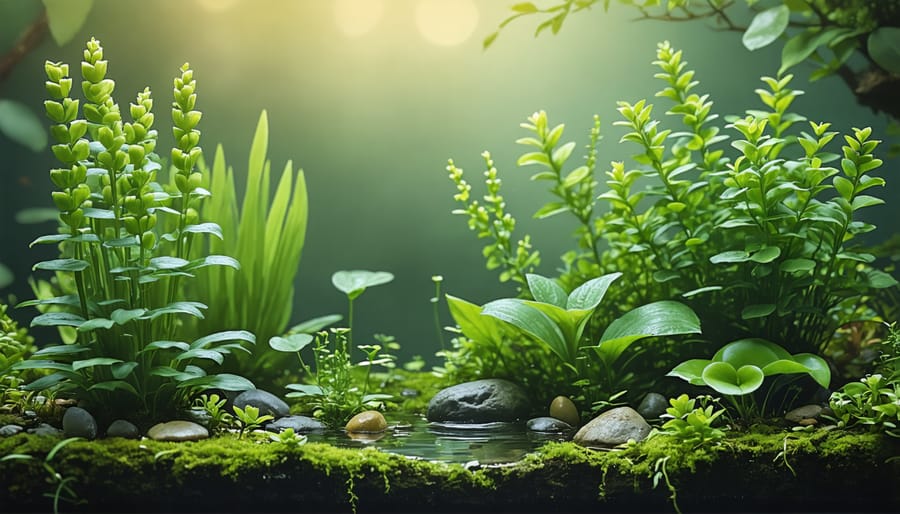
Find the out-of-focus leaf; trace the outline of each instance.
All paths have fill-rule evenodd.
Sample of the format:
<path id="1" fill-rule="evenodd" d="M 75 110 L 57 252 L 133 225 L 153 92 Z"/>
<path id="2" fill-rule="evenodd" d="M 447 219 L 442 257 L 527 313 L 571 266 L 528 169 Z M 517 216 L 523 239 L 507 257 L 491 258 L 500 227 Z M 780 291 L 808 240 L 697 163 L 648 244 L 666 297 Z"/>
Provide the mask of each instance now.
<path id="1" fill-rule="evenodd" d="M 35 207 L 33 208 L 28 208 L 18 211 L 15 215 L 16 222 L 20 224 L 35 224 L 53 221 L 57 221 L 59 214 L 59 210 L 52 208 L 47 208 Z"/>
<path id="2" fill-rule="evenodd" d="M 14 280 L 14 276 L 11 270 L 6 266 L 0 262 L 0 289 L 4 288 L 11 284 Z"/>
<path id="3" fill-rule="evenodd" d="M 93 5 L 93 0 L 43 0 L 47 13 L 48 23 L 51 34 L 58 45 L 62 46 L 72 40 L 83 26 Z"/>
<path id="4" fill-rule="evenodd" d="M 900 28 L 896 27 L 880 27 L 869 35 L 867 44 L 869 54 L 874 61 L 880 66 L 886 70 L 896 74 L 900 74 Z"/>
<path id="5" fill-rule="evenodd" d="M 767 46 L 776 40 L 784 31 L 787 28 L 790 16 L 790 8 L 783 4 L 778 6 L 767 9 L 756 14 L 750 25 L 744 33 L 742 39 L 743 44 L 747 49 L 752 51 Z"/>
<path id="6" fill-rule="evenodd" d="M 35 152 L 41 152 L 47 145 L 48 140 L 45 128 L 35 114 L 22 103 L 7 99 L 0 99 L 0 131 L 9 138 Z"/>

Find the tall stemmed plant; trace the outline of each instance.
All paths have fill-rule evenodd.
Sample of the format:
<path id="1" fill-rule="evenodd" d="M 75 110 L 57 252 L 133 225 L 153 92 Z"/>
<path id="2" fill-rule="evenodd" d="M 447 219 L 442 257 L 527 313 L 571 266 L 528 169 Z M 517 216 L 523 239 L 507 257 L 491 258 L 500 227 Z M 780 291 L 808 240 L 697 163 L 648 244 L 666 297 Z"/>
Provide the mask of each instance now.
<path id="1" fill-rule="evenodd" d="M 84 105 L 70 96 L 73 81 L 67 64 L 46 62 L 46 112 L 53 124 L 50 131 L 57 143 L 51 148 L 62 166 L 49 172 L 55 187 L 52 198 L 60 213 L 61 233 L 39 237 L 33 244 L 60 244 L 62 258 L 38 263 L 34 268 L 73 274 L 77 293 L 27 302 L 22 305 L 57 305 L 63 310 L 37 315 L 31 326 L 68 326 L 77 329 L 77 342 L 45 347 L 16 368 L 46 368 L 55 372 L 28 385 L 32 389 L 55 388 L 73 395 L 103 418 L 117 416 L 157 419 L 188 403 L 189 397 L 198 390 L 209 388 L 240 390 L 254 387 L 248 380 L 231 374 L 209 375 L 199 364 L 204 360 L 220 364 L 225 355 L 255 341 L 253 335 L 245 331 L 220 332 L 189 341 L 180 341 L 179 332 L 184 317 L 202 318 L 205 304 L 179 299 L 180 281 L 191 278 L 198 269 L 213 266 L 240 267 L 233 258 L 214 255 L 188 260 L 194 240 L 204 234 L 221 235 L 216 223 L 198 223 L 196 205 L 210 193 L 199 186 L 204 178 L 195 168 L 200 156 L 196 86 L 192 71 L 186 63 L 174 81 L 173 130 L 175 145 L 171 152 L 173 188 L 166 190 L 156 181 L 161 165 L 155 150 L 157 140 L 150 89 L 142 91 L 128 110 L 132 121 L 125 122 L 112 96 L 116 84 L 106 76 L 108 64 L 99 41 L 92 39 L 87 44 L 81 69 Z M 173 231 L 160 233 L 157 217 L 174 216 Z"/>

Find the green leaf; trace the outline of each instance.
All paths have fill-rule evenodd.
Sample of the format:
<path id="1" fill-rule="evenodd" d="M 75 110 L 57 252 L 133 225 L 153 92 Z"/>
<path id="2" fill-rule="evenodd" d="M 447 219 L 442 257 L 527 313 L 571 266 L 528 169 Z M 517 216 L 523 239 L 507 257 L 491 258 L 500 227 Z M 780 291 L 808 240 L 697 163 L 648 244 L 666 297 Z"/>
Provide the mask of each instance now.
<path id="1" fill-rule="evenodd" d="M 160 340 L 158 341 L 154 341 L 148 344 L 141 350 L 137 354 L 139 355 L 149 351 L 169 349 L 175 348 L 185 352 L 191 347 L 186 342 L 174 341 Z"/>
<path id="2" fill-rule="evenodd" d="M 54 357 L 72 355 L 90 350 L 90 348 L 75 344 L 62 344 L 42 348 L 32 355 L 33 358 Z"/>
<path id="3" fill-rule="evenodd" d="M 254 344 L 256 340 L 254 334 L 243 330 L 236 330 L 232 331 L 224 331 L 211 334 L 200 338 L 196 340 L 191 344 L 191 348 L 206 348 L 209 344 L 227 341 L 242 341 Z"/>
<path id="4" fill-rule="evenodd" d="M 149 262 L 150 266 L 159 270 L 166 270 L 181 269 L 188 265 L 189 261 L 181 258 L 168 256 L 162 256 L 160 257 L 152 258 Z"/>
<path id="5" fill-rule="evenodd" d="M 808 353 L 793 354 L 793 360 L 806 367 L 808 371 L 806 372 L 821 386 L 826 389 L 830 386 L 831 372 L 828 363 L 822 358 L 816 355 Z"/>
<path id="6" fill-rule="evenodd" d="M 727 344 L 717 351 L 712 360 L 730 363 L 736 368 L 746 365 L 752 365 L 762 368 L 768 364 L 780 359 L 792 359 L 791 355 L 782 347 L 767 340 L 759 338 L 745 338 Z"/>
<path id="7" fill-rule="evenodd" d="M 568 295 L 554 280 L 535 274 L 526 274 L 529 290 L 536 301 L 545 303 L 565 309 Z"/>
<path id="8" fill-rule="evenodd" d="M 714 264 L 725 263 L 734 263 L 745 262 L 751 259 L 748 252 L 744 251 L 724 251 L 709 258 L 710 262 Z"/>
<path id="9" fill-rule="evenodd" d="M 205 257 L 191 261 L 185 268 L 186 271 L 191 271 L 211 266 L 223 266 L 230 267 L 237 270 L 241 268 L 240 263 L 235 258 L 223 255 L 210 255 Z"/>
<path id="10" fill-rule="evenodd" d="M 198 319 L 205 319 L 201 309 L 207 306 L 197 302 L 175 302 L 164 307 L 147 311 L 142 315 L 147 319 L 153 320 L 163 315 L 170 314 L 186 314 L 194 317 Z"/>
<path id="11" fill-rule="evenodd" d="M 896 286 L 899 283 L 891 275 L 882 271 L 873 269 L 867 272 L 867 280 L 870 287 L 877 289 L 883 289 Z"/>
<path id="12" fill-rule="evenodd" d="M 510 8 L 517 13 L 526 14 L 539 12 L 539 9 L 531 2 L 524 2 L 515 4 Z"/>
<path id="13" fill-rule="evenodd" d="M 196 390 L 205 389 L 219 389 L 227 391 L 245 391 L 255 389 L 254 384 L 250 381 L 243 377 L 231 374 L 218 374 L 199 377 L 183 381 L 178 384 L 177 389 L 184 389 Z"/>
<path id="14" fill-rule="evenodd" d="M 592 310 L 596 308 L 602 300 L 611 284 L 623 275 L 620 271 L 592 279 L 586 282 L 571 292 L 568 297 L 566 304 L 566 310 Z"/>
<path id="15" fill-rule="evenodd" d="M 704 382 L 710 387 L 721 394 L 737 396 L 751 393 L 760 387 L 764 379 L 764 375 L 761 369 L 755 366 L 749 365 L 742 366 L 736 370 L 732 365 L 726 362 L 713 362 L 704 369 L 702 376 Z"/>
<path id="16" fill-rule="evenodd" d="M 796 258 L 794 259 L 788 259 L 782 262 L 779 266 L 780 271 L 788 273 L 811 271 L 815 269 L 816 262 L 810 259 L 800 258 Z"/>
<path id="17" fill-rule="evenodd" d="M 283 337 L 273 337 L 269 339 L 269 346 L 276 351 L 291 353 L 300 351 L 311 343 L 314 339 L 312 335 L 304 333 L 299 333 Z"/>
<path id="18" fill-rule="evenodd" d="M 352 270 L 350 271 L 338 271 L 332 275 L 332 282 L 335 288 L 347 295 L 349 299 L 353 300 L 359 296 L 369 287 L 385 284 L 391 282 L 394 278 L 393 274 L 381 271 L 375 272 L 364 270 Z"/>
<path id="19" fill-rule="evenodd" d="M 531 335 L 548 346 L 551 350 L 566 362 L 570 362 L 574 356 L 570 356 L 565 337 L 558 326 L 544 313 L 526 304 L 521 299 L 500 299 L 485 304 L 482 309 L 482 315 L 490 316 L 508 323 Z"/>
<path id="20" fill-rule="evenodd" d="M 456 323 L 466 337 L 478 343 L 499 346 L 502 342 L 503 325 L 495 318 L 487 316 L 482 316 L 482 307 L 450 295 L 445 295 L 450 313 Z"/>
<path id="21" fill-rule="evenodd" d="M 16 222 L 20 224 L 36 224 L 48 222 L 55 222 L 58 220 L 59 212 L 57 209 L 49 208 L 33 207 L 20 210 L 15 215 Z M 72 237 L 70 234 L 57 234 L 54 236 L 65 236 L 65 239 Z"/>
<path id="22" fill-rule="evenodd" d="M 285 388 L 295 392 L 289 393 L 286 396 L 290 398 L 308 396 L 317 396 L 325 394 L 323 390 L 320 386 L 309 384 L 289 384 Z"/>
<path id="23" fill-rule="evenodd" d="M 776 304 L 753 304 L 742 309 L 741 316 L 743 320 L 762 318 L 768 316 L 774 312 L 776 308 Z"/>
<path id="24" fill-rule="evenodd" d="M 570 210 L 570 206 L 561 202 L 549 202 L 542 207 L 532 216 L 536 219 L 545 219 Z"/>
<path id="25" fill-rule="evenodd" d="M 31 326 L 66 326 L 77 327 L 85 322 L 84 318 L 76 314 L 63 312 L 49 312 L 37 316 L 32 319 Z"/>
<path id="26" fill-rule="evenodd" d="M 680 378 L 687 381 L 691 384 L 700 386 L 705 384 L 702 378 L 703 369 L 713 361 L 705 359 L 691 359 L 678 365 L 666 375 Z"/>
<path id="27" fill-rule="evenodd" d="M 557 169 L 561 168 L 569 158 L 576 145 L 576 142 L 570 142 L 561 146 L 554 151 L 552 155 L 552 160 L 555 165 Z"/>
<path id="28" fill-rule="evenodd" d="M 759 263 L 768 263 L 773 261 L 778 258 L 781 254 L 781 249 L 777 247 L 768 246 L 761 249 L 753 254 L 750 258 L 751 261 Z"/>
<path id="29" fill-rule="evenodd" d="M 211 360 L 220 365 L 224 362 L 224 357 L 223 353 L 219 351 L 201 348 L 194 348 L 180 354 L 175 357 L 175 361 L 182 361 L 192 359 L 200 359 Z"/>
<path id="30" fill-rule="evenodd" d="M 867 195 L 859 195 L 854 198 L 852 202 L 851 207 L 854 211 L 864 208 L 872 206 L 884 204 L 884 200 L 874 197 Z"/>
<path id="31" fill-rule="evenodd" d="M 109 391 L 124 391 L 130 393 L 136 397 L 141 398 L 140 394 L 137 392 L 131 384 L 122 380 L 111 380 L 96 383 L 89 387 L 88 391 L 100 390 Z"/>
<path id="32" fill-rule="evenodd" d="M 111 365 L 111 372 L 114 378 L 119 379 L 123 379 L 130 375 L 135 368 L 138 367 L 139 363 L 134 361 L 130 361 Z"/>
<path id="33" fill-rule="evenodd" d="M 96 357 L 96 358 L 74 361 L 72 364 L 72 370 L 77 371 L 86 368 L 91 368 L 97 366 L 108 366 L 123 362 L 121 359 L 102 357 Z"/>
<path id="34" fill-rule="evenodd" d="M 93 5 L 93 0 L 43 0 L 46 10 L 50 32 L 57 45 L 61 46 L 65 45 L 76 36 L 83 26 Z"/>
<path id="35" fill-rule="evenodd" d="M 603 333 L 597 347 L 597 353 L 610 367 L 632 343 L 647 337 L 701 333 L 700 320 L 691 308 L 681 303 L 667 300 L 655 302 L 633 309 L 611 323 Z"/>
<path id="36" fill-rule="evenodd" d="M 878 28 L 869 35 L 867 43 L 868 52 L 873 61 L 886 70 L 895 74 L 900 74 L 900 28 L 892 26 L 884 26 Z"/>
<path id="37" fill-rule="evenodd" d="M 811 27 L 788 40 L 782 50 L 782 64 L 778 72 L 779 75 L 783 74 L 786 70 L 808 58 L 820 46 L 827 43 L 831 40 L 845 32 L 852 32 L 852 29 L 836 28 L 832 28 L 821 30 L 817 27 Z"/>
<path id="38" fill-rule="evenodd" d="M 139 318 L 145 314 L 148 311 L 142 307 L 137 309 L 132 309 L 128 310 L 122 309 L 116 309 L 111 314 L 111 318 L 117 325 L 124 325 L 129 322 Z"/>
<path id="39" fill-rule="evenodd" d="M 783 4 L 778 6 L 767 9 L 756 14 L 749 26 L 742 36 L 742 41 L 745 47 L 751 51 L 764 47 L 772 43 L 784 32 L 788 25 L 790 16 L 790 9 Z"/>
<path id="40" fill-rule="evenodd" d="M 89 332 L 95 330 L 99 328 L 106 329 L 110 328 L 115 324 L 113 320 L 108 319 L 104 318 L 92 318 L 78 326 L 77 331 L 80 333 Z"/>
<path id="41" fill-rule="evenodd" d="M 47 145 L 48 141 L 46 131 L 43 124 L 35 114 L 22 103 L 7 99 L 0 99 L 0 132 L 13 141 L 35 152 L 41 152 Z"/>
<path id="42" fill-rule="evenodd" d="M 562 184 L 564 188 L 570 188 L 574 186 L 582 181 L 591 174 L 591 170 L 586 166 L 580 166 L 567 175 L 564 180 Z"/>
<path id="43" fill-rule="evenodd" d="M 210 222 L 205 223 L 189 225 L 184 228 L 184 232 L 191 233 L 201 233 L 212 234 L 222 241 L 223 237 L 222 228 L 218 224 Z"/>
<path id="44" fill-rule="evenodd" d="M 65 259 L 57 259 L 40 262 L 34 265 L 33 270 L 62 271 L 81 272 L 90 266 L 89 262 L 79 259 L 67 258 Z"/>

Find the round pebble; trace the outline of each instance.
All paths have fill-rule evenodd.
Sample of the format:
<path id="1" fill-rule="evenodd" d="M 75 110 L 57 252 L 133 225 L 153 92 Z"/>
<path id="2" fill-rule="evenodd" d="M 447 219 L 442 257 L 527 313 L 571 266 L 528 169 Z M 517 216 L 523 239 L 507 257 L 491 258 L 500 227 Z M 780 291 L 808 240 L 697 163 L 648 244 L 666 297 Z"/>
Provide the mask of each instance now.
<path id="1" fill-rule="evenodd" d="M 107 437 L 119 437 L 129 439 L 137 439 L 141 436 L 138 427 L 126 420 L 119 419 L 112 422 L 106 432 Z"/>
<path id="2" fill-rule="evenodd" d="M 558 396 L 552 400 L 549 409 L 550 416 L 557 419 L 565 422 L 574 427 L 580 425 L 580 418 L 578 410 L 573 402 L 568 397 L 562 396 Z"/>
<path id="3" fill-rule="evenodd" d="M 387 429 L 387 423 L 383 415 L 379 412 L 370 410 L 358 414 L 351 419 L 345 427 L 347 432 L 352 433 L 380 433 Z"/>
<path id="4" fill-rule="evenodd" d="M 154 440 L 165 441 L 193 441 L 209 438 L 209 431 L 204 427 L 196 423 L 188 421 L 178 420 L 164 423 L 160 423 L 155 425 L 147 432 L 147 436 Z"/>

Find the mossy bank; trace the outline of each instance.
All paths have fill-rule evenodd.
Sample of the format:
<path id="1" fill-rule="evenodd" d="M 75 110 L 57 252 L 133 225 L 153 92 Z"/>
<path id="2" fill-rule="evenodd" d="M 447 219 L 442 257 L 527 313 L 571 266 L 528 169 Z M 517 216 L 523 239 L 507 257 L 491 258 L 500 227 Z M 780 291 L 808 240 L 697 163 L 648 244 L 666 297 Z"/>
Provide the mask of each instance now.
<path id="1" fill-rule="evenodd" d="M 220 438 L 193 443 L 164 443 L 152 441 L 105 440 L 69 444 L 52 459 L 57 472 L 73 478 L 72 486 L 84 503 L 63 508 L 70 511 L 134 512 L 259 511 L 428 511 L 432 512 L 559 511 L 674 511 L 672 494 L 682 511 L 897 511 L 900 507 L 900 442 L 880 435 L 821 430 L 810 433 L 753 433 L 729 438 L 714 448 L 686 451 L 663 435 L 621 451 L 603 452 L 581 448 L 571 443 L 552 443 L 514 465 L 472 468 L 410 459 L 374 450 L 341 449 L 319 443 L 296 447 L 276 443 Z M 0 454 L 27 453 L 39 458 L 35 461 L 8 461 L 0 463 L 4 486 L 0 503 L 5 511 L 47 511 L 52 505 L 44 494 L 52 491 L 39 460 L 58 442 L 54 438 L 19 435 L 0 440 Z"/>

